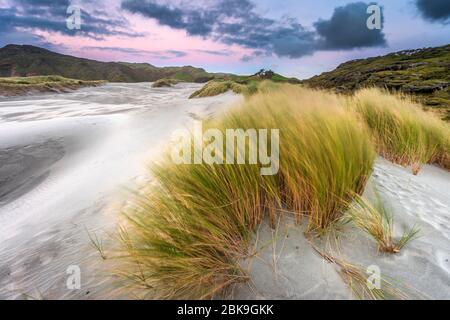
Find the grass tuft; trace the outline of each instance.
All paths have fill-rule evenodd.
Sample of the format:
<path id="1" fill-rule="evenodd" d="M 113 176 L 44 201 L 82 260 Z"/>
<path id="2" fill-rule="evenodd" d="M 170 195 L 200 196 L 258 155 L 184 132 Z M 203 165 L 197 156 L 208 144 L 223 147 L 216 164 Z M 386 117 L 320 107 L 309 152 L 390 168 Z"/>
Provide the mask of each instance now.
<path id="1" fill-rule="evenodd" d="M 421 107 L 405 96 L 389 94 L 381 89 L 371 89 L 364 89 L 356 93 L 351 102 L 352 107 L 356 109 L 372 131 L 379 152 L 382 156 L 395 163 L 405 166 L 412 166 L 414 175 L 418 173 L 423 164 L 434 163 L 450 170 L 450 128 L 448 124 L 439 119 L 433 114 L 423 111 Z"/>
<path id="2" fill-rule="evenodd" d="M 218 81 L 212 80 L 207 83 L 200 89 L 194 92 L 189 98 L 198 98 L 215 96 L 226 92 L 230 90 L 238 94 L 242 93 L 244 85 L 237 83 L 233 81 Z"/>
<path id="3" fill-rule="evenodd" d="M 400 239 L 395 240 L 394 235 L 393 216 L 384 205 L 377 191 L 375 191 L 376 200 L 374 205 L 364 198 L 356 194 L 354 203 L 347 212 L 345 218 L 353 222 L 358 227 L 370 235 L 378 244 L 379 252 L 398 253 L 407 244 L 418 236 L 419 230 L 417 227 L 412 227 L 409 231 L 405 231 Z"/>
<path id="4" fill-rule="evenodd" d="M 105 253 L 103 242 L 102 240 L 98 238 L 97 234 L 94 232 L 92 233 L 90 232 L 86 229 L 90 242 L 91 246 L 96 250 L 98 251 L 102 259 L 106 261 L 107 257 Z"/>
<path id="5" fill-rule="evenodd" d="M 146 288 L 147 297 L 166 299 L 189 298 L 211 298 L 219 294 L 232 283 L 248 280 L 248 276 L 236 261 L 248 254 L 248 246 L 254 231 L 265 214 L 269 214 L 273 223 L 278 209 L 294 211 L 299 219 L 305 215 L 310 216 L 308 227 L 310 232 L 323 230 L 340 217 L 354 195 L 361 193 L 372 170 L 374 153 L 367 130 L 357 122 L 354 114 L 345 108 L 345 101 L 335 95 L 286 85 L 275 90 L 268 88 L 246 100 L 244 104 L 231 110 L 217 120 L 211 120 L 204 124 L 204 128 L 217 128 L 223 133 L 228 129 L 280 129 L 280 165 L 278 173 L 272 176 L 261 176 L 260 171 L 261 164 L 223 165 L 194 164 L 190 165 L 175 165 L 169 158 L 151 168 L 153 176 L 158 183 L 144 195 L 136 193 L 130 206 L 124 211 L 129 223 L 122 247 L 128 265 L 124 269 L 124 277 L 132 281 L 140 288 Z M 234 160 L 249 147 L 247 142 L 243 147 L 237 147 Z"/>
<path id="6" fill-rule="evenodd" d="M 164 79 L 160 79 L 154 82 L 152 85 L 153 88 L 170 87 L 177 84 L 182 81 L 176 79 L 172 79 L 162 78 Z"/>

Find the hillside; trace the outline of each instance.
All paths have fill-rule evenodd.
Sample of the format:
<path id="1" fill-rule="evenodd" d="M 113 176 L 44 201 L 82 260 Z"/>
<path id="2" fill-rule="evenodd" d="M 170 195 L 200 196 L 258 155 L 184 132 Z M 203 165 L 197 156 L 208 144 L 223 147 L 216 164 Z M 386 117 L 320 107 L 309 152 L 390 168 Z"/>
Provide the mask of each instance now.
<path id="1" fill-rule="evenodd" d="M 450 120 L 450 44 L 442 47 L 430 48 L 403 51 L 389 54 L 385 56 L 350 61 L 342 64 L 332 71 L 311 78 L 302 82 L 310 86 L 317 88 L 334 89 L 339 92 L 348 93 L 363 87 L 376 86 L 415 95 L 422 103 L 440 112 L 446 118 Z"/>
<path id="2" fill-rule="evenodd" d="M 195 82 L 205 82 L 214 78 L 224 76 L 224 74 L 218 74 L 208 73 L 203 69 L 190 66 L 178 67 L 164 67 L 160 68 L 147 63 L 101 62 L 57 53 L 38 47 L 27 45 L 8 45 L 0 49 L 0 77 L 14 77 L 44 75 L 58 75 L 63 77 L 84 80 L 106 80 L 112 82 L 133 82 L 154 81 L 163 78 L 173 78 L 186 81 Z"/>

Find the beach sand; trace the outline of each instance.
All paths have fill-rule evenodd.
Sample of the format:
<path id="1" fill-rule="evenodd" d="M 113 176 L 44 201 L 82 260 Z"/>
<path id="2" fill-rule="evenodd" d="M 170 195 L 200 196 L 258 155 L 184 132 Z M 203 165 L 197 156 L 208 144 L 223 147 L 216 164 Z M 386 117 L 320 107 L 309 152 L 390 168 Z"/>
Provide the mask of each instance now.
<path id="1" fill-rule="evenodd" d="M 147 183 L 147 162 L 161 155 L 174 130 L 185 127 L 190 128 L 194 119 L 210 116 L 243 98 L 230 93 L 217 97 L 187 100 L 188 96 L 202 86 L 195 84 L 179 84 L 172 88 L 152 88 L 150 83 L 134 84 L 109 84 L 99 87 L 82 89 L 72 93 L 9 98 L 0 100 L 0 299 L 32 298 L 41 299 L 86 299 L 116 297 L 113 289 L 116 284 L 105 271 L 97 272 L 102 266 L 102 259 L 90 244 L 88 232 L 97 236 L 108 244 L 109 234 L 116 230 L 119 210 L 130 189 Z M 81 290 L 69 290 L 66 285 L 67 275 L 66 270 L 72 264 L 81 268 Z"/>

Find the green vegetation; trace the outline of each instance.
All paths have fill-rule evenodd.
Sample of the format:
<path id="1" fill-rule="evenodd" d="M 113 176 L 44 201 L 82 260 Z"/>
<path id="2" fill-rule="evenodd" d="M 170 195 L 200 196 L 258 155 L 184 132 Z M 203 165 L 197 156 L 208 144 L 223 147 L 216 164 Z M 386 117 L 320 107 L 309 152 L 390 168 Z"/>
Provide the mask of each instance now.
<path id="1" fill-rule="evenodd" d="M 102 240 L 98 238 L 97 234 L 94 231 L 92 234 L 86 229 L 90 242 L 91 246 L 97 251 L 98 251 L 102 259 L 106 261 L 107 257 L 105 253 L 103 242 Z"/>
<path id="2" fill-rule="evenodd" d="M 339 92 L 352 93 L 360 89 L 374 86 L 387 89 L 391 91 L 398 91 L 413 95 L 417 100 L 438 113 L 444 118 L 450 121 L 450 71 L 450 44 L 442 47 L 403 51 L 389 54 L 385 56 L 351 61 L 342 64 L 336 69 L 308 79 L 304 83 L 315 88 L 333 89 Z"/>
<path id="3" fill-rule="evenodd" d="M 404 166 L 413 166 L 413 172 L 417 174 L 422 165 L 428 163 L 435 163 L 445 168 L 450 169 L 450 127 L 432 114 L 421 110 L 420 106 L 413 102 L 408 97 L 397 95 L 392 95 L 377 89 L 363 89 L 355 94 L 351 100 L 350 104 L 361 116 L 372 132 L 380 154 L 391 161 Z"/>
<path id="4" fill-rule="evenodd" d="M 0 49 L 0 77 L 28 76 L 47 75 L 59 75 L 64 77 L 85 80 L 104 80 L 112 82 L 152 82 L 164 78 L 169 78 L 192 82 L 206 82 L 215 78 L 228 76 L 221 73 L 217 74 L 209 73 L 201 68 L 195 68 L 191 66 L 177 67 L 157 67 L 147 63 L 103 62 L 60 54 L 38 47 L 27 45 L 8 45 Z"/>
<path id="5" fill-rule="evenodd" d="M 393 216 L 384 205 L 376 191 L 375 193 L 375 203 L 373 205 L 367 200 L 357 195 L 355 195 L 354 203 L 346 213 L 346 217 L 345 218 L 354 223 L 358 227 L 370 235 L 378 244 L 379 251 L 391 253 L 397 253 L 408 243 L 417 237 L 419 230 L 415 227 L 403 233 L 402 237 L 398 240 L 394 240 Z"/>
<path id="6" fill-rule="evenodd" d="M 267 71 L 263 69 L 251 76 L 232 76 L 225 79 L 214 79 L 209 82 L 203 87 L 192 94 L 189 98 L 195 98 L 215 96 L 226 92 L 230 90 L 238 94 L 244 94 L 245 96 L 249 96 L 261 91 L 273 90 L 283 83 L 299 83 L 300 81 L 294 78 L 287 78 L 281 75 L 277 74 L 270 70 Z"/>
<path id="7" fill-rule="evenodd" d="M 226 92 L 230 90 L 234 92 L 234 93 L 248 95 L 252 94 L 257 91 L 257 87 L 255 83 L 249 84 L 248 85 L 242 84 L 229 80 L 213 80 L 204 85 L 202 88 L 194 92 L 189 98 L 194 98 L 209 97 L 218 95 Z"/>
<path id="8" fill-rule="evenodd" d="M 357 121 L 353 112 L 345 108 L 345 100 L 335 95 L 291 86 L 285 86 L 276 90 L 267 89 L 249 98 L 243 105 L 231 110 L 220 119 L 209 121 L 205 128 L 217 128 L 223 132 L 229 128 L 280 128 L 280 165 L 278 174 L 273 176 L 260 176 L 260 165 L 210 165 L 204 164 L 176 165 L 169 158 L 152 168 L 152 173 L 157 182 L 146 194 L 136 194 L 132 206 L 127 207 L 125 213 L 128 218 L 127 230 L 121 232 L 123 247 L 124 266 L 122 276 L 141 288 L 149 298 L 211 298 L 233 283 L 248 280 L 246 273 L 240 268 L 238 261 L 248 253 L 248 245 L 254 232 L 264 215 L 268 214 L 273 223 L 278 210 L 291 210 L 300 220 L 302 216 L 309 216 L 308 232 L 322 231 L 339 218 L 354 194 L 361 193 L 370 174 L 375 156 L 368 133 Z M 247 146 L 238 146 L 234 158 L 246 153 Z"/>
<path id="9" fill-rule="evenodd" d="M 153 88 L 168 87 L 170 87 L 177 84 L 182 81 L 175 79 L 169 79 L 163 78 L 165 79 L 160 79 L 154 82 L 152 85 Z"/>
<path id="10" fill-rule="evenodd" d="M 359 265 L 352 264 L 344 259 L 338 258 L 323 250 L 310 239 L 308 241 L 315 251 L 326 261 L 334 264 L 337 266 L 339 274 L 343 280 L 357 299 L 372 300 L 407 300 L 413 297 L 421 298 L 422 297 L 397 281 L 394 281 L 385 276 L 381 276 L 379 288 L 374 286 L 370 278 L 370 273 L 367 272 L 367 269 Z"/>
<path id="11" fill-rule="evenodd" d="M 367 268 L 344 261 L 344 260 L 337 259 L 334 261 L 339 268 L 340 276 L 349 287 L 355 297 L 362 300 L 408 300 L 421 298 L 422 297 L 415 292 L 410 292 L 412 290 L 404 286 L 400 283 L 384 276 L 380 277 L 380 286 L 378 287 L 372 286 L 370 276 L 367 272 Z"/>
<path id="12" fill-rule="evenodd" d="M 23 94 L 31 92 L 64 92 L 69 90 L 73 90 L 84 87 L 95 86 L 102 84 L 105 81 L 87 81 L 64 78 L 60 76 L 35 76 L 31 77 L 16 77 L 0 78 L 0 95 L 5 96 L 11 96 Z"/>
<path id="13" fill-rule="evenodd" d="M 248 281 L 249 277 L 239 264 L 250 254 L 249 246 L 255 231 L 264 217 L 268 217 L 273 227 L 280 212 L 294 213 L 298 222 L 307 217 L 307 238 L 316 251 L 320 251 L 311 240 L 314 235 L 324 235 L 336 226 L 335 222 L 350 221 L 377 241 L 380 251 L 396 253 L 417 236 L 418 230 L 413 227 L 398 239 L 394 238 L 393 217 L 380 201 L 373 205 L 361 197 L 372 170 L 376 146 L 382 155 L 400 164 L 416 166 L 415 173 L 422 163 L 436 163 L 448 168 L 448 127 L 446 123 L 423 110 L 408 98 L 377 89 L 363 89 L 350 97 L 267 80 L 246 82 L 242 78 L 240 83 L 233 81 L 213 81 L 208 84 L 204 94 L 222 92 L 226 90 L 240 90 L 251 83 L 257 83 L 257 93 L 247 97 L 243 104 L 230 110 L 219 118 L 206 121 L 204 129 L 217 129 L 224 134 L 226 129 L 248 129 L 253 128 L 280 129 L 280 158 L 278 174 L 271 176 L 260 176 L 261 163 L 248 165 L 250 143 L 238 144 L 233 159 L 244 157 L 247 164 L 205 164 L 177 165 L 167 156 L 150 171 L 157 182 L 144 192 L 136 193 L 129 206 L 125 207 L 126 225 L 120 232 L 122 265 L 120 273 L 131 287 L 141 289 L 146 298 L 176 299 L 181 298 L 205 299 L 218 296 L 233 283 Z M 406 294 L 384 278 L 380 280 L 384 288 L 374 290 L 368 286 L 367 274 L 364 269 L 321 252 L 323 259 L 338 265 L 341 276 L 357 297 L 370 299 L 407 298 Z M 189 145 L 190 151 L 199 152 L 193 146 Z"/>

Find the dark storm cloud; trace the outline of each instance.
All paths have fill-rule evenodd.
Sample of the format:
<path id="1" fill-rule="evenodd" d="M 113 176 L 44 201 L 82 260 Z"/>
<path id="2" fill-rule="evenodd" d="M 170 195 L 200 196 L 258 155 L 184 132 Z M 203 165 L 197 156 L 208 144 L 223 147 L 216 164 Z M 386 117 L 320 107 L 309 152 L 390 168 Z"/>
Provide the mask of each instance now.
<path id="1" fill-rule="evenodd" d="M 318 33 L 321 38 L 319 46 L 324 49 L 348 49 L 366 47 L 381 46 L 386 44 L 384 33 L 380 30 L 375 29 L 373 30 L 368 29 L 367 25 L 368 13 L 367 14 L 368 3 L 357 2 L 348 4 L 344 6 L 335 8 L 333 15 L 330 20 L 320 20 L 314 24 Z"/>
<path id="2" fill-rule="evenodd" d="M 314 52 L 314 32 L 307 31 L 300 24 L 293 20 L 281 21 L 266 18 L 254 13 L 255 5 L 247 0 L 221 0 L 215 1 L 204 7 L 187 7 L 181 8 L 159 3 L 151 0 L 124 0 L 121 7 L 129 12 L 141 14 L 146 17 L 155 19 L 159 24 L 186 31 L 189 35 L 206 37 L 214 39 L 230 45 L 238 45 L 257 50 L 262 50 L 269 54 L 273 53 L 280 56 L 299 57 Z"/>
<path id="3" fill-rule="evenodd" d="M 424 18 L 428 20 L 435 21 L 445 22 L 449 20 L 450 16 L 450 0 L 416 0 L 417 7 Z"/>
<path id="4" fill-rule="evenodd" d="M 21 32 L 28 32 L 32 34 L 34 30 L 57 32 L 68 35 L 81 35 L 99 39 L 107 35 L 115 35 L 131 37 L 140 36 L 140 34 L 125 31 L 128 24 L 123 18 L 103 18 L 99 16 L 95 16 L 85 11 L 81 7 L 81 30 L 70 30 L 66 24 L 66 18 L 68 17 L 67 10 L 71 3 L 69 0 L 12 0 L 10 8 L 0 8 L 0 18 L 1 24 L 0 29 L 0 33 L 10 32 L 14 32 L 21 29 L 28 29 Z"/>
<path id="5" fill-rule="evenodd" d="M 275 54 L 280 57 L 296 58 L 311 54 L 318 50 L 346 49 L 384 45 L 386 41 L 383 33 L 379 30 L 369 30 L 365 24 L 369 15 L 366 13 L 368 5 L 361 2 L 353 3 L 346 6 L 337 8 L 330 20 L 321 20 L 315 23 L 316 30 L 307 30 L 295 19 L 276 20 L 263 17 L 255 12 L 255 4 L 248 0 L 217 0 L 200 7 L 185 6 L 180 7 L 152 0 L 124 0 L 121 7 L 130 12 L 154 19 L 161 25 L 168 26 L 175 29 L 184 30 L 190 35 L 211 38 L 229 45 L 239 45 L 269 55 Z M 247 61 L 258 55 L 243 56 L 242 60 Z"/>

